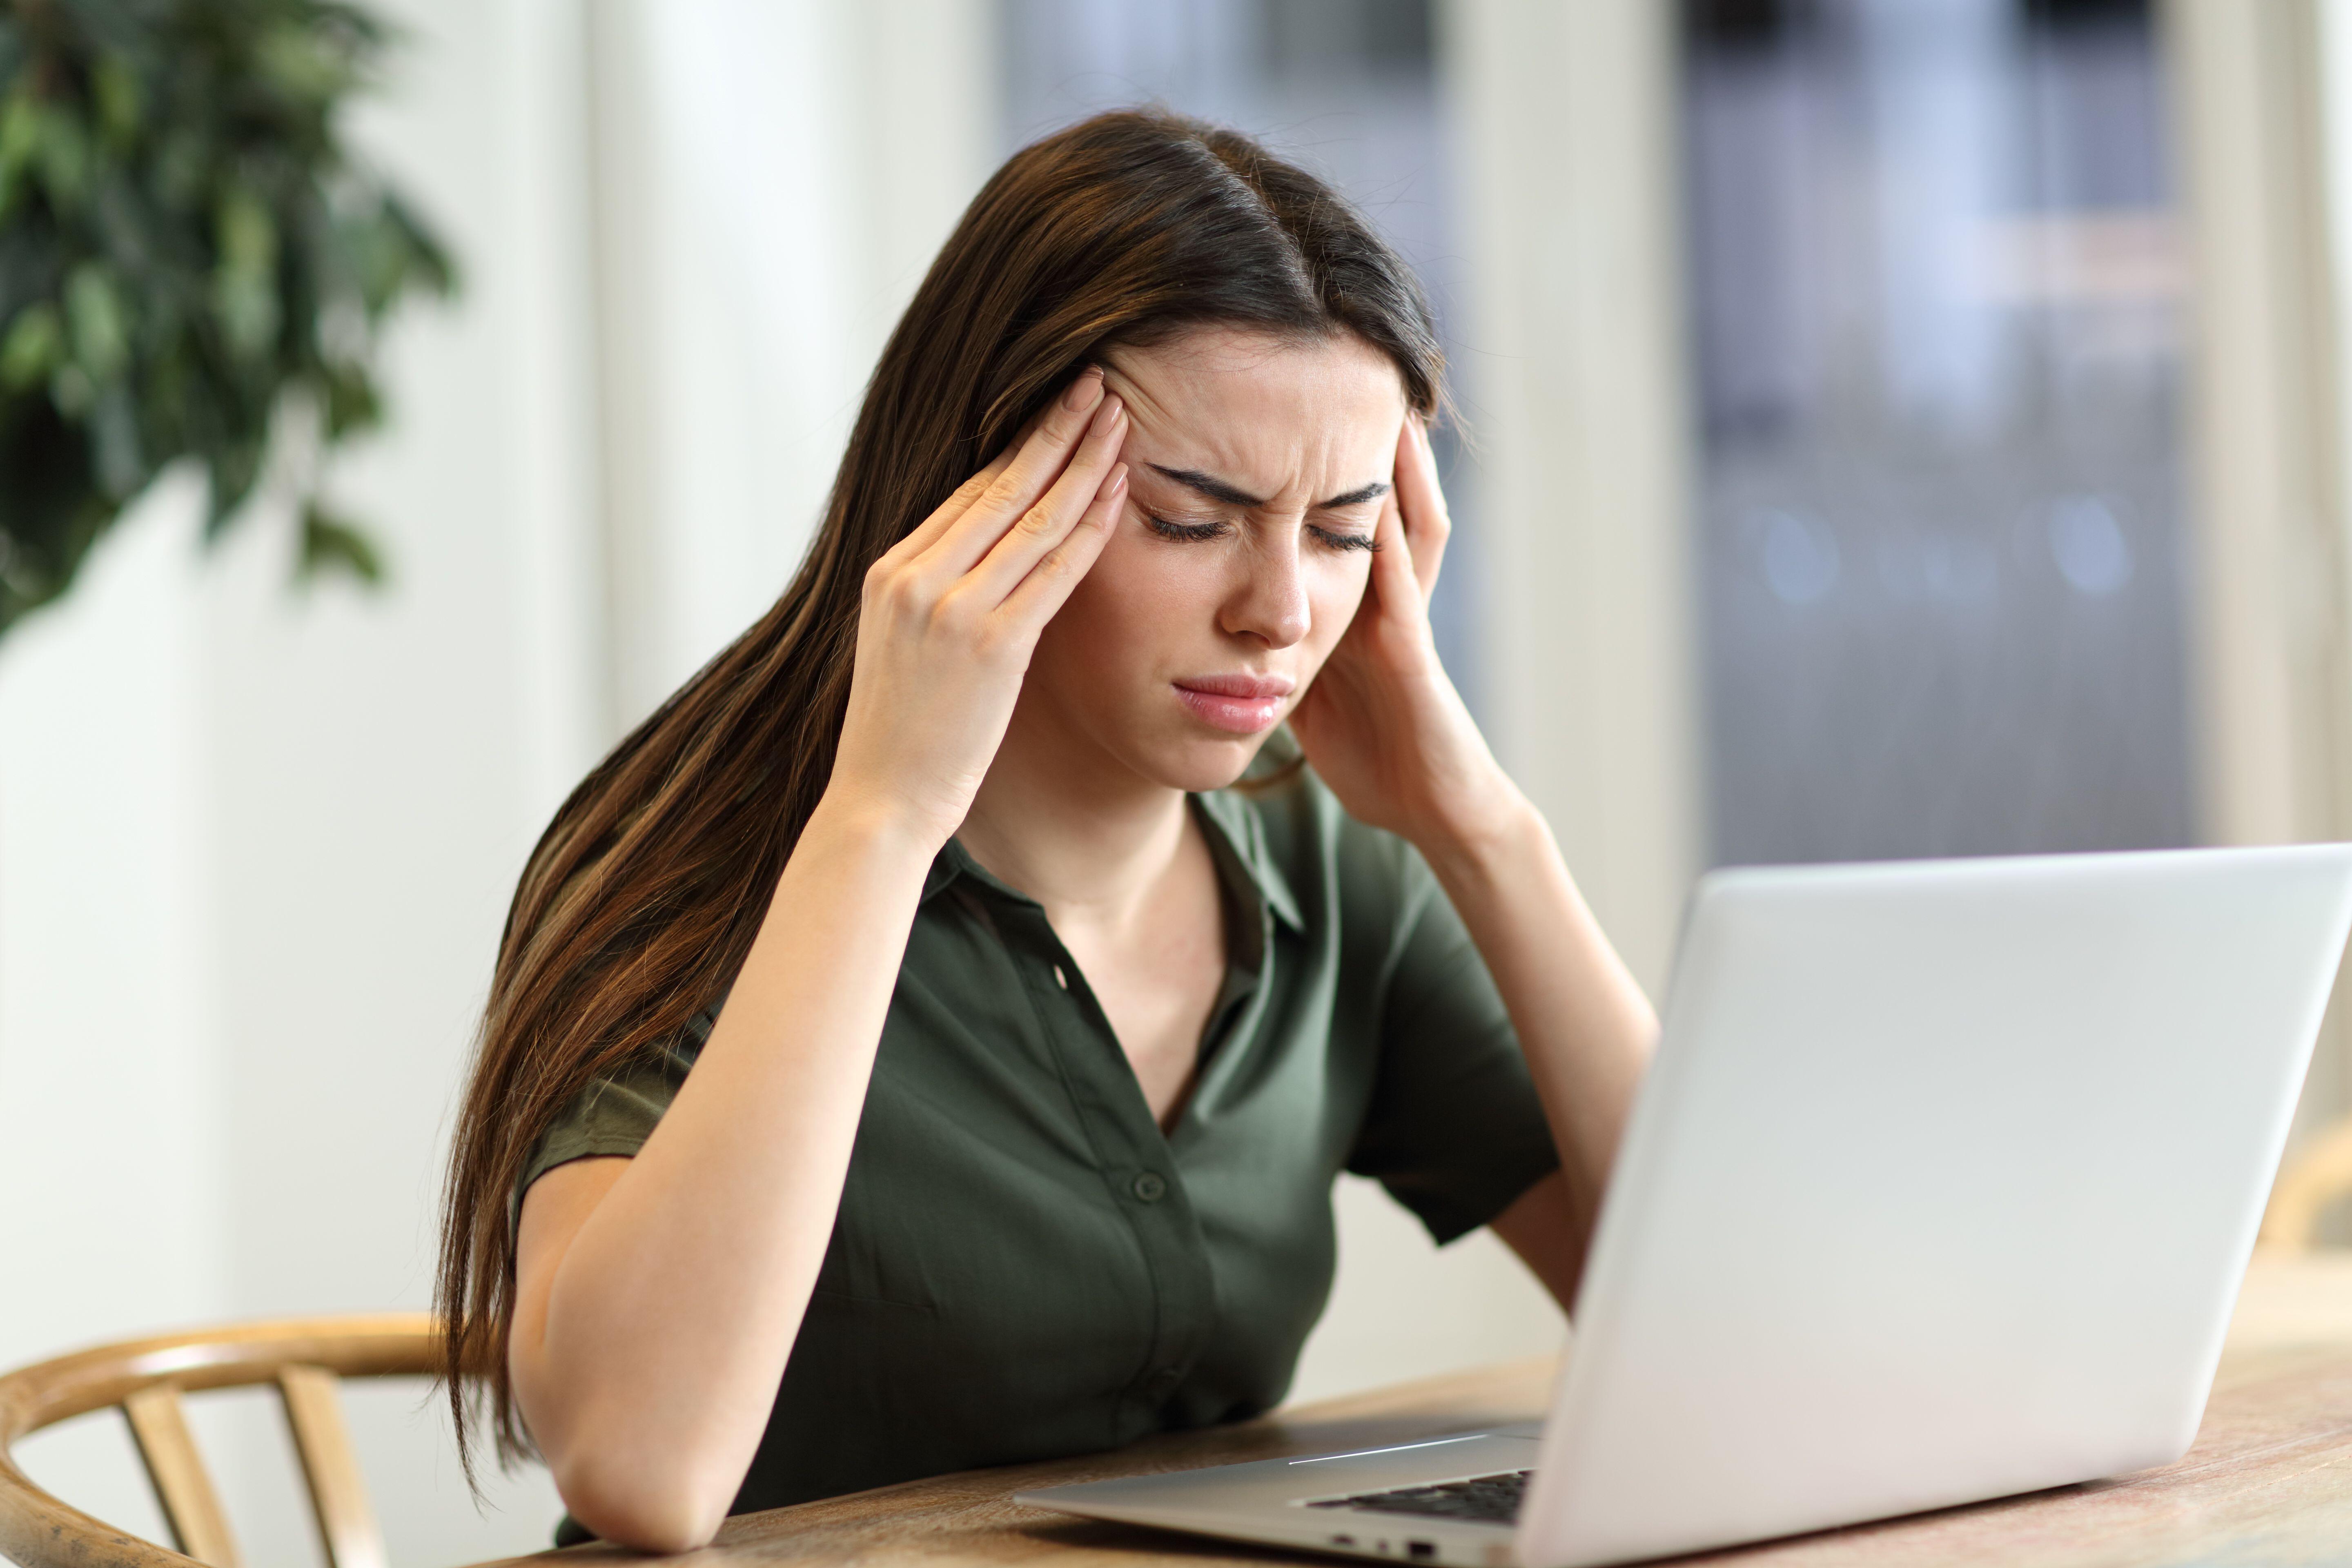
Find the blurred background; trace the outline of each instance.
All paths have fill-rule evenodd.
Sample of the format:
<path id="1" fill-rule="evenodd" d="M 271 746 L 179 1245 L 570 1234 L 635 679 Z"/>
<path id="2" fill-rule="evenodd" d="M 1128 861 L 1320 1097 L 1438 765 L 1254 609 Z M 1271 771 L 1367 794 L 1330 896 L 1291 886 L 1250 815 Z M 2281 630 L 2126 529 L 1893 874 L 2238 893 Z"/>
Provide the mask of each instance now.
<path id="1" fill-rule="evenodd" d="M 2352 0 L 370 0 L 402 40 L 345 129 L 447 242 L 463 290 L 398 312 L 383 342 L 387 425 L 339 458 L 326 483 L 382 546 L 387 583 L 287 586 L 299 530 L 281 486 L 207 552 L 195 476 L 169 472 L 100 544 L 74 590 L 0 641 L 0 1366 L 102 1338 L 241 1316 L 425 1304 L 442 1143 L 512 879 L 551 808 L 604 748 L 769 603 L 800 555 L 879 342 L 964 203 L 1012 149 L 1097 108 L 1151 100 L 1241 126 L 1338 181 L 1423 269 L 1444 321 L 1465 422 L 1443 447 L 1460 529 L 1435 615 L 1445 654 L 1502 754 L 1551 816 L 1588 896 L 1654 993 L 1690 879 L 1707 865 L 2352 837 L 2352 653 L 2342 386 L 2352 184 Z M 1346 1185 L 1339 1294 L 1299 1372 L 1300 1397 L 1557 1348 L 1562 1321 L 1486 1237 L 1438 1252 L 1372 1187 Z M 397 1562 L 460 1561 L 543 1545 L 557 1507 L 542 1476 L 520 1474 L 468 1504 L 439 1417 L 415 1386 L 356 1393 L 359 1437 Z M 194 1406 L 253 1561 L 310 1561 L 316 1550 L 268 1402 L 226 1395 Z M 36 1479 L 101 1516 L 161 1533 L 120 1425 L 94 1416 L 24 1445 Z M 2352 1042 L 2331 1022 L 2296 1128 L 2306 1142 L 2352 1108 Z"/>

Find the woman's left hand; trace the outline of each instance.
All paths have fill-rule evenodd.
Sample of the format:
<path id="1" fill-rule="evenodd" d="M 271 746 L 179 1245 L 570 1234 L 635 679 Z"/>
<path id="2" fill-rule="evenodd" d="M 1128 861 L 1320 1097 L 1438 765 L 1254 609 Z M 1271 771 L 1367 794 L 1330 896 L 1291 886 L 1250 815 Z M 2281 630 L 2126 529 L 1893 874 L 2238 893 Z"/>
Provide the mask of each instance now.
<path id="1" fill-rule="evenodd" d="M 1431 856 L 1477 843 L 1509 826 L 1527 803 L 1496 762 L 1438 658 L 1426 612 L 1451 529 L 1426 429 L 1419 416 L 1408 416 L 1399 437 L 1392 489 L 1378 522 L 1370 584 L 1349 627 L 1289 720 L 1309 762 L 1353 817 L 1400 835 Z"/>

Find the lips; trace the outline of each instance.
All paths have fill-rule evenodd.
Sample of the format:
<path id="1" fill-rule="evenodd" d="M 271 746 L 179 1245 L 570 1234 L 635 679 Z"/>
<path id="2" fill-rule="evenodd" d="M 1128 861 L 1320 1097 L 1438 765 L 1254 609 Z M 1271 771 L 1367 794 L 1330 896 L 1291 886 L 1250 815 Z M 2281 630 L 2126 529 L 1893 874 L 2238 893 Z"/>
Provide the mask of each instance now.
<path id="1" fill-rule="evenodd" d="M 1278 720 L 1287 699 L 1296 689 L 1296 681 L 1287 677 L 1232 674 L 1181 678 L 1173 683 L 1178 697 L 1195 716 L 1213 727 L 1234 734 L 1256 734 L 1271 728 Z"/>

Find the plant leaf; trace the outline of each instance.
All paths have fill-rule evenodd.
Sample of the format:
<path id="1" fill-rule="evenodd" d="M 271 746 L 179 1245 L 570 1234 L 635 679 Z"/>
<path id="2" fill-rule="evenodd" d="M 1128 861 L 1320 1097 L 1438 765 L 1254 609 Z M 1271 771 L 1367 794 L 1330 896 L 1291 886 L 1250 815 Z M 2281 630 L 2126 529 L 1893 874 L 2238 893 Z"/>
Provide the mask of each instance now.
<path id="1" fill-rule="evenodd" d="M 104 384 L 118 379 L 130 359 L 129 331 L 120 294 L 101 264 L 85 261 L 68 276 L 66 290 L 66 318 L 75 358 L 95 384 Z"/>
<path id="2" fill-rule="evenodd" d="M 216 537 L 251 493 L 259 477 L 264 450 L 260 440 L 230 438 L 210 449 L 207 459 L 210 495 L 205 529 L 207 539 Z"/>
<path id="3" fill-rule="evenodd" d="M 71 110 L 45 102 L 36 111 L 35 164 L 52 206 L 65 212 L 78 211 L 86 191 L 90 160 L 88 133 L 80 120 Z"/>
<path id="4" fill-rule="evenodd" d="M 320 461 L 382 416 L 375 372 L 383 320 L 401 301 L 450 289 L 455 269 L 430 226 L 343 142 L 345 104 L 374 81 L 390 31 L 346 0 L 0 0 L 0 632 L 68 588 L 91 546 L 163 467 L 187 460 L 208 474 L 207 540 L 236 524 L 266 470 L 278 410 L 314 411 Z M 303 510 L 298 574 L 379 581 L 383 562 L 368 533 L 314 503 Z"/>
<path id="5" fill-rule="evenodd" d="M 385 569 L 376 547 L 357 527 L 325 511 L 315 500 L 302 508 L 300 552 L 298 574 L 306 582 L 331 572 L 343 574 L 368 586 L 379 586 L 384 579 Z"/>
<path id="6" fill-rule="evenodd" d="M 39 142 L 39 103 L 27 84 L 20 83 L 9 96 L 5 110 L 0 110 L 0 172 L 17 174 L 29 165 Z"/>
<path id="7" fill-rule="evenodd" d="M 121 58 L 110 55 L 100 58 L 91 70 L 91 89 L 104 141 L 117 148 L 128 145 L 138 131 L 143 111 L 143 96 L 135 72 Z"/>
<path id="8" fill-rule="evenodd" d="M 20 311 L 0 342 L 0 387 L 18 393 L 46 381 L 64 354 L 64 333 L 56 307 L 43 300 Z"/>
<path id="9" fill-rule="evenodd" d="M 339 438 L 352 432 L 374 426 L 382 419 L 382 403 L 372 380 L 363 367 L 331 362 L 323 374 L 325 428 L 330 439 Z"/>

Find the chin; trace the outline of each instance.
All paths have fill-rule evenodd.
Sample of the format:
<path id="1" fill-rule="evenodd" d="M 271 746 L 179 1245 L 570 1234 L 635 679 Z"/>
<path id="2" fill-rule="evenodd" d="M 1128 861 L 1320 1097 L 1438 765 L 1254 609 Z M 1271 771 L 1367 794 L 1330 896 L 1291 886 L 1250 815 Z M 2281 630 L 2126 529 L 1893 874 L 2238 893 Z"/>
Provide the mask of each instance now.
<path id="1" fill-rule="evenodd" d="M 1271 730 L 1255 736 L 1191 737 L 1150 746 L 1145 753 L 1147 764 L 1141 771 L 1163 786 L 1198 794 L 1228 787 L 1242 776 L 1271 734 Z"/>

